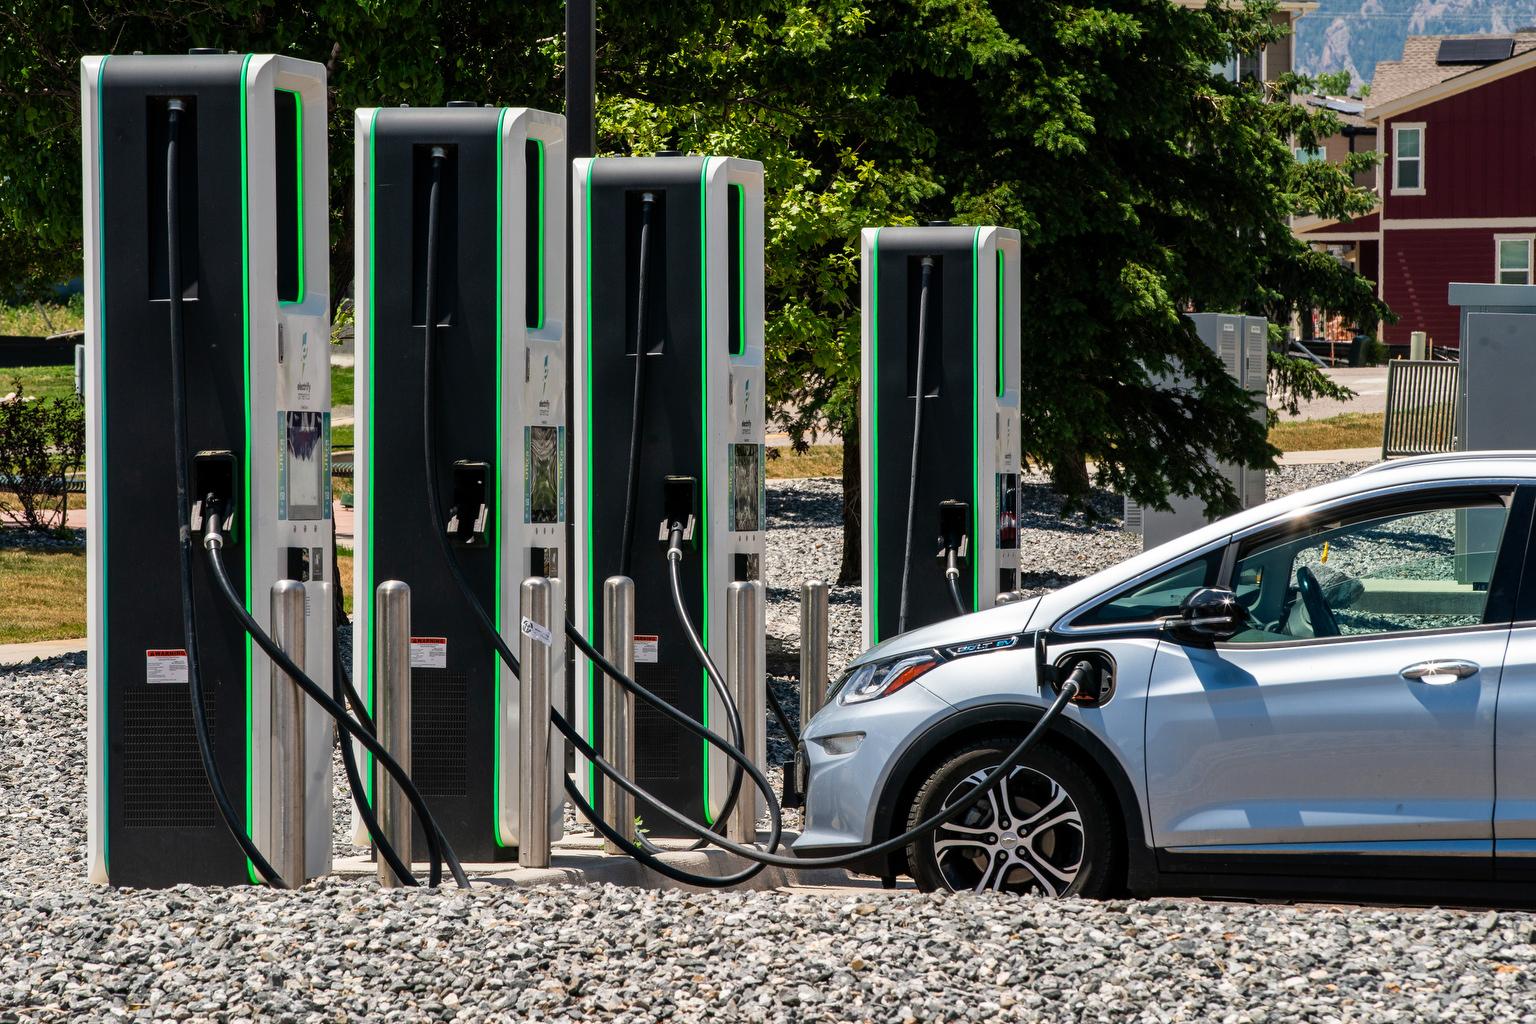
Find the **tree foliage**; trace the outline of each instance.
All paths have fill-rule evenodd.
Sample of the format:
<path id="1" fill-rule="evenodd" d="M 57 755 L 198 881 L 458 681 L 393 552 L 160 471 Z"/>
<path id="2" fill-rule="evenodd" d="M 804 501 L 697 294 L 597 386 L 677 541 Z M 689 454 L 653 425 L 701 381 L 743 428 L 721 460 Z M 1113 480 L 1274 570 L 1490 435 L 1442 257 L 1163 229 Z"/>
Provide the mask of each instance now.
<path id="1" fill-rule="evenodd" d="M 940 219 L 1018 227 L 1023 239 L 1024 432 L 1029 458 L 1050 471 L 1071 500 L 1086 498 L 1088 460 L 1102 482 L 1151 505 L 1179 492 L 1225 507 L 1234 495 L 1210 459 L 1262 466 L 1273 456 L 1249 402 L 1181 316 L 1192 309 L 1254 312 L 1284 324 L 1295 309 L 1326 308 L 1368 326 L 1385 314 L 1367 282 L 1293 238 L 1288 218 L 1303 210 L 1341 217 L 1365 213 L 1373 201 L 1340 167 L 1295 161 L 1292 146 L 1313 146 L 1340 127 L 1332 113 L 1291 100 L 1319 86 L 1294 75 L 1275 85 L 1228 82 L 1212 69 L 1279 38 L 1268 0 L 1194 10 L 1162 0 L 681 0 L 666 4 L 613 0 L 599 5 L 599 150 L 643 154 L 666 148 L 734 154 L 763 161 L 767 188 L 768 396 L 798 445 L 823 425 L 846 436 L 846 492 L 856 496 L 859 228 Z M 157 8 L 106 0 L 87 6 L 19 0 L 0 16 L 0 252 L 0 289 L 73 275 L 79 262 L 78 56 L 92 52 L 163 51 L 196 45 L 284 53 L 324 61 L 330 70 L 333 273 L 338 297 L 351 276 L 351 109 L 462 98 L 559 109 L 563 58 L 562 5 L 552 0 L 507 5 L 481 0 L 316 0 L 307 6 L 263 0 L 173 0 Z M 1290 398 L 1329 387 L 1306 367 L 1277 358 L 1274 383 Z M 856 571 L 856 544 L 848 543 L 845 577 Z"/>

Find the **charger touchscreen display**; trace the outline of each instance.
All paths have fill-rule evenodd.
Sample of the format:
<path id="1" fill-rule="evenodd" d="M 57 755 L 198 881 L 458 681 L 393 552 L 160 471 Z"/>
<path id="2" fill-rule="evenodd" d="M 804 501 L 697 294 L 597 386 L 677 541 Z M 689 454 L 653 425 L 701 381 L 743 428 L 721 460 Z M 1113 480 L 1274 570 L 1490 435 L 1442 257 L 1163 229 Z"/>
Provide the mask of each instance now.
<path id="1" fill-rule="evenodd" d="M 329 413 L 288 411 L 279 414 L 283 440 L 281 450 L 280 518 L 288 521 L 324 519 L 329 515 Z"/>

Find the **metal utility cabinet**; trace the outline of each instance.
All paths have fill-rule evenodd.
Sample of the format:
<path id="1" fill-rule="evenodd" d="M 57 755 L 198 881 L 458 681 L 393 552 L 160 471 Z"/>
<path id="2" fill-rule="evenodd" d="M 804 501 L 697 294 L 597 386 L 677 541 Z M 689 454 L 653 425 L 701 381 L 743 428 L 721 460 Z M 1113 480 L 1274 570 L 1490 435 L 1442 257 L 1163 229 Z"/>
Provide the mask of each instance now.
<path id="1" fill-rule="evenodd" d="M 1230 375 L 1250 392 L 1257 404 L 1253 415 L 1262 422 L 1266 418 L 1268 322 L 1265 318 L 1232 314 L 1198 313 L 1189 315 L 1199 336 L 1219 357 Z M 1169 510 L 1147 508 L 1127 498 L 1125 504 L 1125 526 L 1128 531 L 1142 534 L 1144 551 L 1186 534 L 1210 521 L 1199 498 L 1172 496 Z M 1220 467 L 1232 482 L 1242 508 L 1251 508 L 1265 501 L 1265 471 L 1224 464 Z M 1171 388 L 1187 387 L 1187 379 L 1174 379 L 1165 384 Z"/>

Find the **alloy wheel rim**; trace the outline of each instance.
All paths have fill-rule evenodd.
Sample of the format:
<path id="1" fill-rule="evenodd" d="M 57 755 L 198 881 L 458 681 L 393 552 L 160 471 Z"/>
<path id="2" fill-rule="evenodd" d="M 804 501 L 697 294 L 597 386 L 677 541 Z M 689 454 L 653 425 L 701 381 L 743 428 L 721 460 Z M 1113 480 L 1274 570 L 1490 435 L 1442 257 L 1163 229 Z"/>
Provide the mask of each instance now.
<path id="1" fill-rule="evenodd" d="M 1015 894 L 1038 893 L 1056 898 L 1069 890 L 1081 869 L 1086 840 L 1079 810 L 1063 786 L 1036 769 L 1018 766 L 957 820 L 936 830 L 929 839 L 941 874 L 950 891 L 997 891 Z M 951 789 L 944 802 L 946 808 L 968 797 L 996 766 L 976 770 Z"/>

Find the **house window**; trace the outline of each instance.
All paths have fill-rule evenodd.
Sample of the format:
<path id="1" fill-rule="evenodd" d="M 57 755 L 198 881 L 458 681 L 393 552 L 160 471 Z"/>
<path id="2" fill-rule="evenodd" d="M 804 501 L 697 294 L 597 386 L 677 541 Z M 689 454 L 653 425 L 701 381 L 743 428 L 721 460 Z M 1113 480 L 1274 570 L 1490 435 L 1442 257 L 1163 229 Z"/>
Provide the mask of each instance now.
<path id="1" fill-rule="evenodd" d="M 1323 162 L 1326 158 L 1326 153 L 1322 147 L 1295 147 L 1294 152 L 1297 163 Z"/>
<path id="2" fill-rule="evenodd" d="M 1393 194 L 1421 195 L 1425 192 L 1423 146 L 1425 124 L 1397 124 L 1393 126 Z"/>
<path id="3" fill-rule="evenodd" d="M 1237 63 L 1237 81 L 1249 80 L 1260 82 L 1264 81 L 1263 50 L 1239 55 Z"/>
<path id="4" fill-rule="evenodd" d="M 1496 236 L 1496 282 L 1500 284 L 1526 285 L 1531 283 L 1533 236 Z"/>
<path id="5" fill-rule="evenodd" d="M 1246 81 L 1264 82 L 1264 52 L 1260 50 L 1252 53 L 1234 54 L 1221 64 L 1213 64 L 1211 70 L 1214 75 L 1234 83 Z"/>

